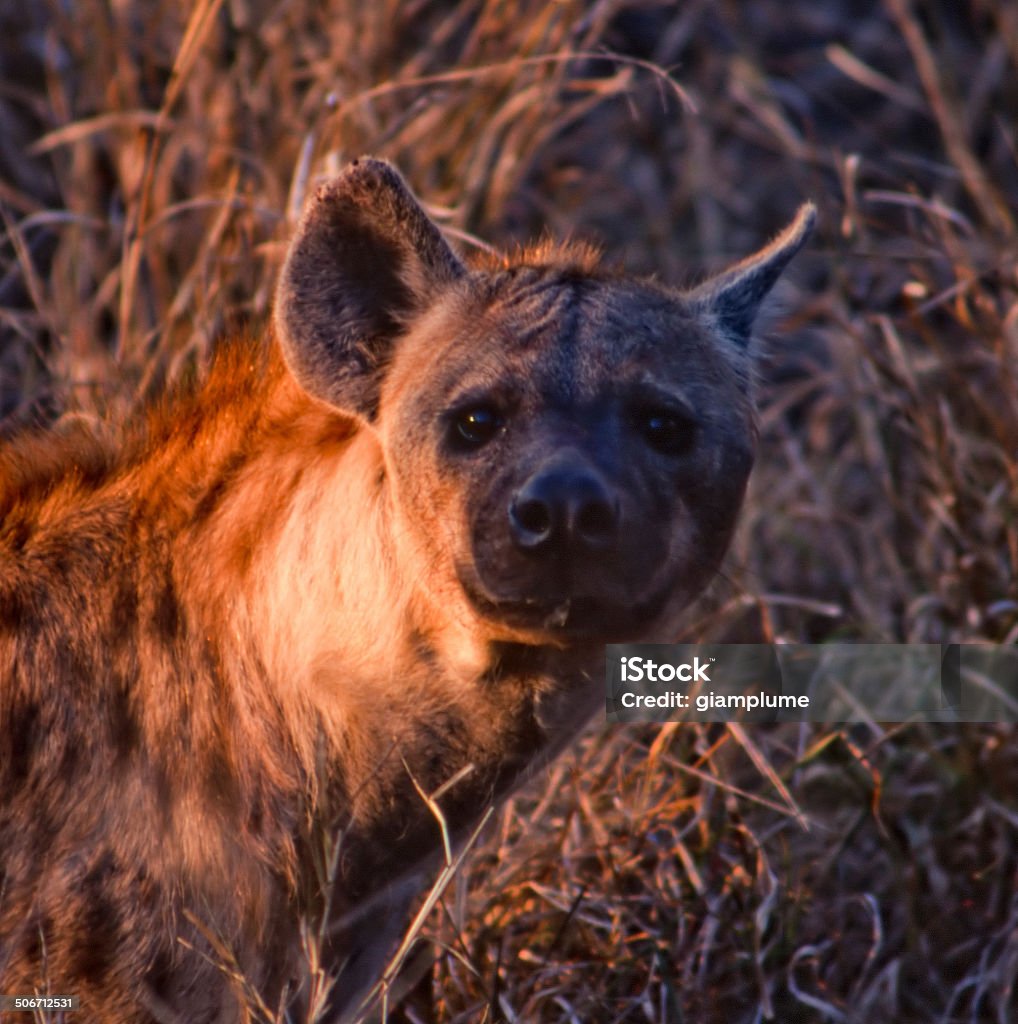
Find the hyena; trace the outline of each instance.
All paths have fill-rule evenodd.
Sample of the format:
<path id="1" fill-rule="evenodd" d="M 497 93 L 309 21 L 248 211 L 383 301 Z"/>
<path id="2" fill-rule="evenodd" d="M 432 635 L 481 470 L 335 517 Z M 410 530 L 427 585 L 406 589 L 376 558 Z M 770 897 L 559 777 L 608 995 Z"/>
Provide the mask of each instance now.
<path id="1" fill-rule="evenodd" d="M 167 398 L 139 423 L 93 432 L 79 425 L 13 440 L 0 455 L 0 993 L 78 994 L 84 1022 L 236 1022 L 308 1004 L 303 934 L 316 921 L 322 960 L 335 982 L 323 1019 L 348 1020 L 384 965 L 415 892 L 438 862 L 444 834 L 461 840 L 489 807 L 571 740 L 601 702 L 604 642 L 673 639 L 678 614 L 714 575 L 732 532 L 755 450 L 750 331 L 759 305 L 813 226 L 810 206 L 769 246 L 697 287 L 682 291 L 606 269 L 587 248 L 544 246 L 469 266 L 459 259 L 389 164 L 362 158 L 317 192 L 296 231 L 281 276 L 270 337 L 224 345 L 204 384 Z"/>

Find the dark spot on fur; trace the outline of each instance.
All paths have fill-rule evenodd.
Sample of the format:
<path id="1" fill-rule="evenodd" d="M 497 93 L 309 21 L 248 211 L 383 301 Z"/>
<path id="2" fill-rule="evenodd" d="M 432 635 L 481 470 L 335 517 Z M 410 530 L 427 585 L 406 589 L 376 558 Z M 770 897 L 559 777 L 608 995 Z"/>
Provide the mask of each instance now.
<path id="1" fill-rule="evenodd" d="M 81 880 L 78 901 L 81 908 L 77 926 L 88 937 L 88 941 L 80 944 L 71 971 L 80 980 L 96 986 L 101 986 L 119 954 L 118 948 L 121 942 L 121 918 L 113 892 L 117 879 L 118 865 L 112 852 L 106 849 Z"/>
<path id="2" fill-rule="evenodd" d="M 129 637 L 131 628 L 137 621 L 139 600 L 134 578 L 134 573 L 125 573 L 116 590 L 111 605 L 111 611 L 116 637 L 123 641 Z"/>
<path id="3" fill-rule="evenodd" d="M 73 572 L 75 564 L 75 554 L 65 543 L 57 543 L 46 550 L 46 562 L 47 570 L 57 577 L 69 577 Z M 87 546 L 86 539 L 82 538 L 83 546 Z"/>
<path id="4" fill-rule="evenodd" d="M 230 492 L 231 486 L 240 470 L 248 460 L 247 452 L 243 449 L 230 454 L 223 464 L 218 474 L 211 480 L 203 494 L 199 497 L 190 519 L 193 525 L 200 525 L 214 514 L 223 500 Z"/>
<path id="5" fill-rule="evenodd" d="M 31 525 L 24 518 L 5 523 L 4 538 L 14 555 L 21 553 L 29 541 L 32 535 Z"/>
<path id="6" fill-rule="evenodd" d="M 175 972 L 172 959 L 165 951 L 161 951 L 155 958 L 145 978 L 148 987 L 161 1003 L 169 1003 L 174 994 Z"/>
<path id="7" fill-rule="evenodd" d="M 36 633 L 34 609 L 31 594 L 22 586 L 16 585 L 9 587 L 0 587 L 0 630 L 12 636 L 25 636 L 26 629 L 32 635 Z"/>
<path id="8" fill-rule="evenodd" d="M 168 571 L 156 595 L 152 621 L 157 634 L 166 644 L 171 644 L 179 638 L 182 630 L 183 610 L 180 604 L 174 582 Z"/>
<path id="9" fill-rule="evenodd" d="M 38 704 L 31 702 L 14 708 L 9 720 L 5 744 L 0 736 L 0 751 L 6 745 L 9 753 L 6 758 L 0 757 L 0 778 L 6 776 L 10 789 L 23 785 L 28 779 L 35 750 L 41 739 L 41 713 Z M 6 772 L 2 770 L 6 760 Z"/>
<path id="10" fill-rule="evenodd" d="M 125 681 L 121 680 L 113 685 L 110 698 L 109 719 L 110 739 L 118 759 L 126 759 L 138 749 L 140 738 L 140 727 L 131 706 L 130 693 Z"/>
<path id="11" fill-rule="evenodd" d="M 249 808 L 246 826 L 246 830 L 249 835 L 256 837 L 260 837 L 264 831 L 265 818 L 263 804 L 263 800 L 259 794 L 252 802 Z"/>
<path id="12" fill-rule="evenodd" d="M 408 643 L 418 664 L 435 665 L 437 661 L 437 655 L 432 642 L 425 633 L 415 629 L 409 634 Z"/>

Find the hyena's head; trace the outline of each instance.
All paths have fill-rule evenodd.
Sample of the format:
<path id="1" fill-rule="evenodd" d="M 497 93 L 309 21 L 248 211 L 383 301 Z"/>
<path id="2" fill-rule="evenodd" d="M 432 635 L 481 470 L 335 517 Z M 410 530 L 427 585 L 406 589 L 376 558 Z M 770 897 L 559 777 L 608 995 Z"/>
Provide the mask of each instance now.
<path id="1" fill-rule="evenodd" d="M 568 249 L 527 255 L 484 270 L 469 269 L 458 260 L 391 166 L 361 159 L 319 191 L 299 227 L 281 278 L 276 323 L 288 364 L 307 392 L 364 422 L 382 445 L 402 568 L 452 616 L 467 617 L 493 639 L 562 643 L 574 640 L 670 639 L 674 617 L 710 580 L 728 544 L 752 463 L 755 439 L 749 338 L 757 307 L 810 232 L 815 214 L 807 206 L 771 246 L 688 292 L 604 271 L 588 253 Z"/>

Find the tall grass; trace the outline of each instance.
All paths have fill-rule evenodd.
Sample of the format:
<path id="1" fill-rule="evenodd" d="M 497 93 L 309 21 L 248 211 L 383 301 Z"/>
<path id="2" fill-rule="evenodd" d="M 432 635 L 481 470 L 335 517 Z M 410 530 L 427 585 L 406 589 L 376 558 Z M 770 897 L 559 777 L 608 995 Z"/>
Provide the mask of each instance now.
<path id="1" fill-rule="evenodd" d="M 733 4 L 617 2 L 198 0 L 192 2 L 6 1 L 0 9 L 0 408 L 6 432 L 68 413 L 120 417 L 204 365 L 221 336 L 265 321 L 287 231 L 315 179 L 364 151 L 393 158 L 459 246 L 509 245 L 544 232 L 590 238 L 627 267 L 681 283 L 758 245 L 808 195 L 822 206 L 822 231 L 780 295 L 760 366 L 762 448 L 746 512 L 722 581 L 690 618 L 689 635 L 722 640 L 1018 641 L 1018 16 L 1009 0 L 956 4 L 894 0 Z M 1018 755 L 1010 725 L 945 728 L 603 728 L 512 804 L 437 904 L 411 993 L 388 1014 L 391 1021 L 1007 1021 L 1014 1018 L 1018 955 Z"/>

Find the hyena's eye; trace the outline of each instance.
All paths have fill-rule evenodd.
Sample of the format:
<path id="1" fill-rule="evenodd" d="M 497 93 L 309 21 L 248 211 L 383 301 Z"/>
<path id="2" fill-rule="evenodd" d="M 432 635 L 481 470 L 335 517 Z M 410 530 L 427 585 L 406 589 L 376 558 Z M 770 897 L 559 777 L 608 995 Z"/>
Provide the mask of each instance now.
<path id="1" fill-rule="evenodd" d="M 691 417 L 682 412 L 670 409 L 650 407 L 637 410 L 634 415 L 634 425 L 649 446 L 656 451 L 666 455 L 678 456 L 686 453 L 692 448 L 696 435 L 696 423 Z"/>
<path id="2" fill-rule="evenodd" d="M 481 447 L 493 439 L 502 429 L 504 425 L 503 419 L 492 407 L 484 405 L 475 405 L 457 411 L 451 419 L 450 439 L 455 446 L 462 450 L 473 450 Z"/>

